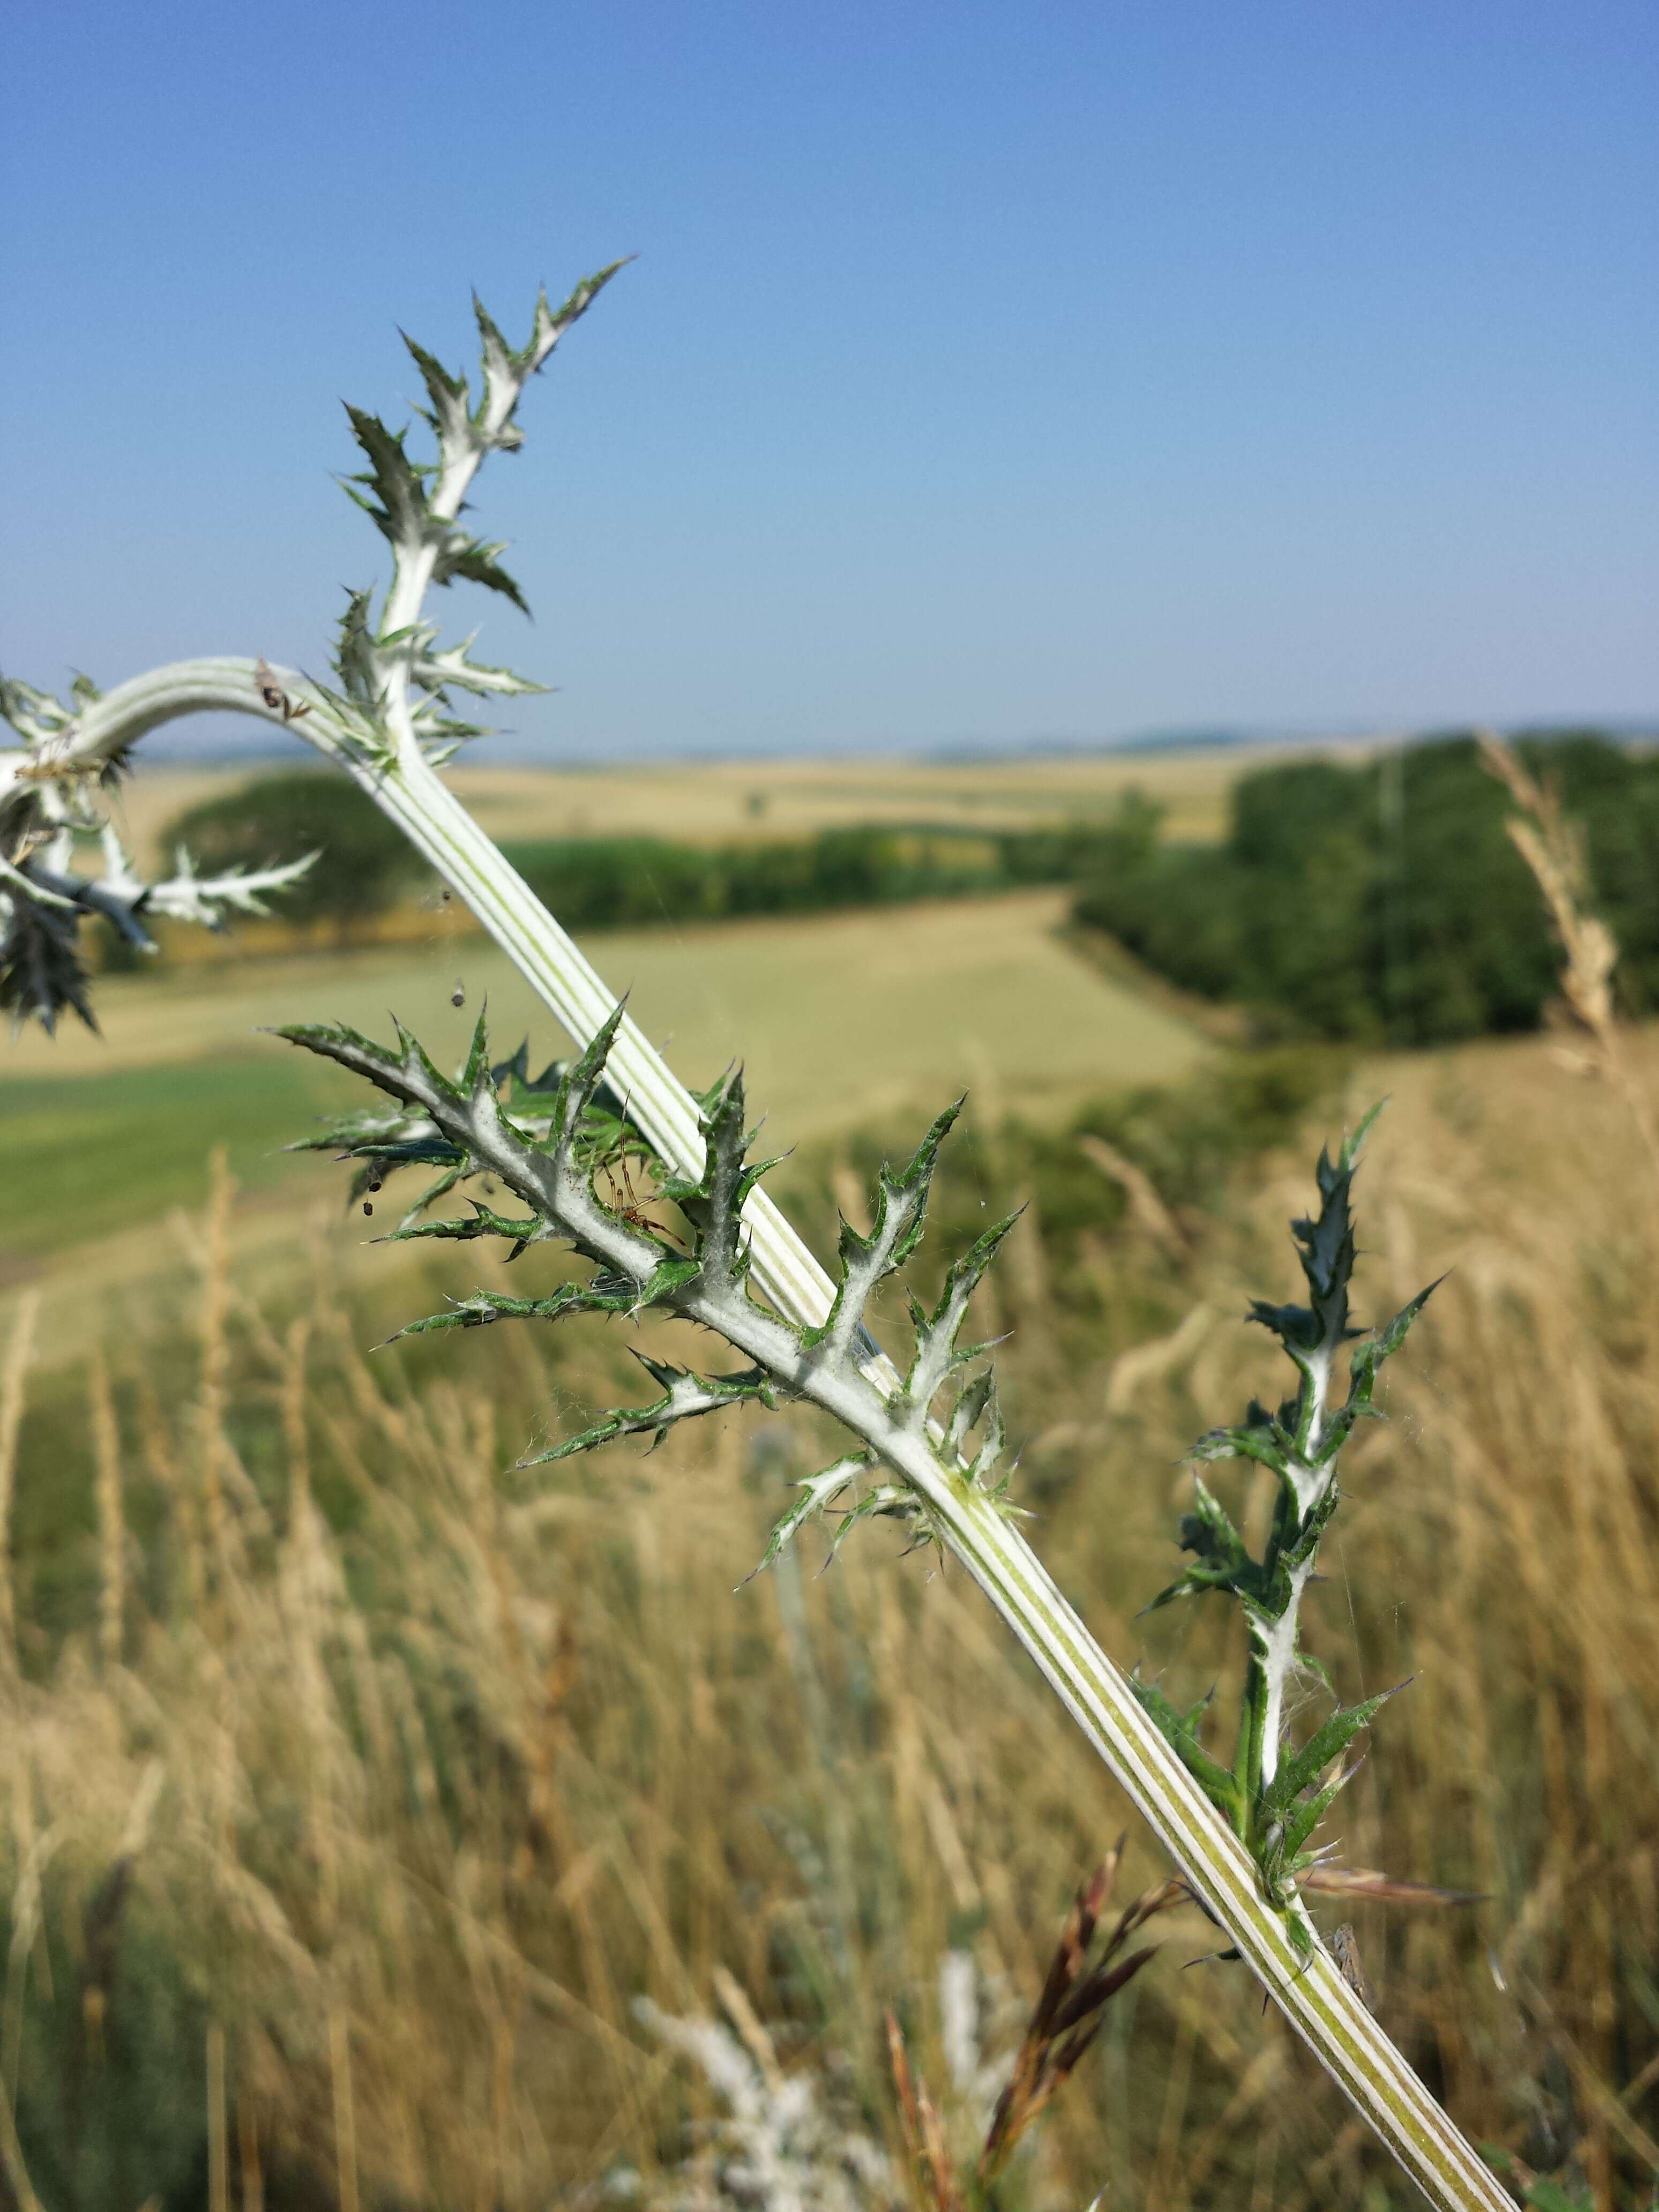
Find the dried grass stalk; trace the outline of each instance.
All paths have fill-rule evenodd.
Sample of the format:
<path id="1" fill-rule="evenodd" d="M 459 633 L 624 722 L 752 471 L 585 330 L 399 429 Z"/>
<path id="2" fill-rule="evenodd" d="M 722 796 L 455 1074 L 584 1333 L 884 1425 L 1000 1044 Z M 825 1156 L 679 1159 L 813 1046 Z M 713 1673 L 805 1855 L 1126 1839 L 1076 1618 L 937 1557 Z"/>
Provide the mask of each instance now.
<path id="1" fill-rule="evenodd" d="M 95 1496 L 100 1567 L 99 1641 L 101 1659 L 107 1669 L 119 1666 L 123 1656 L 126 1539 L 119 1437 L 102 1348 L 94 1351 L 88 1369 L 88 1408 L 94 1449 Z"/>
<path id="2" fill-rule="evenodd" d="M 1478 739 L 1485 766 L 1505 787 L 1521 811 L 1505 823 L 1508 834 L 1539 885 L 1562 954 L 1560 981 L 1564 1006 L 1587 1047 L 1583 1054 L 1561 1050 L 1557 1058 L 1575 1072 L 1599 1075 L 1619 1093 L 1629 1110 L 1656 1178 L 1659 1175 L 1659 1128 L 1646 1088 L 1636 1074 L 1616 1009 L 1613 981 L 1620 950 L 1610 927 L 1586 904 L 1590 890 L 1583 827 L 1565 815 L 1559 790 L 1547 779 L 1534 778 L 1510 744 L 1493 732 L 1482 732 Z"/>
<path id="3" fill-rule="evenodd" d="M 27 1378 L 33 1355 L 34 1330 L 39 1310 L 39 1292 L 30 1290 L 20 1299 L 0 1385 L 0 1663 L 14 1673 L 16 1666 L 15 1606 L 11 1557 L 11 1521 L 18 1439 L 25 1404 Z"/>

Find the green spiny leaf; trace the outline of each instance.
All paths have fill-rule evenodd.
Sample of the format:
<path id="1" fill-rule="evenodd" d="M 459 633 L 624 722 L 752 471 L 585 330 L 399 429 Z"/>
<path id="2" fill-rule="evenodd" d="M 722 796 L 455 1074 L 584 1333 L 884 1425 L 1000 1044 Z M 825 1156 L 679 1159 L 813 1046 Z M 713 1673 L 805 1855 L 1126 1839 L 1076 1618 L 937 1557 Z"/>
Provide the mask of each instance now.
<path id="1" fill-rule="evenodd" d="M 1194 1509 L 1180 1520 L 1178 1533 L 1182 1548 L 1194 1554 L 1195 1564 L 1159 1594 L 1143 1610 L 1150 1613 L 1182 1597 L 1217 1590 L 1259 1595 L 1265 1571 L 1251 1556 L 1227 1513 L 1200 1479 L 1194 1474 Z"/>
<path id="2" fill-rule="evenodd" d="M 638 1352 L 635 1356 L 664 1389 L 664 1395 L 650 1407 L 616 1411 L 576 1437 L 518 1463 L 525 1468 L 557 1462 L 592 1449 L 623 1436 L 650 1433 L 653 1438 L 653 1449 L 676 1422 L 750 1402 L 759 1402 L 771 1409 L 776 1403 L 775 1388 L 770 1377 L 757 1368 L 710 1378 L 659 1363 Z"/>
<path id="3" fill-rule="evenodd" d="M 488 1236 L 512 1243 L 513 1248 L 508 1259 L 516 1259 L 530 1243 L 544 1240 L 556 1233 L 549 1224 L 536 1216 L 520 1218 L 501 1217 L 477 1200 L 466 1200 L 476 1209 L 471 1216 L 399 1224 L 382 1242 L 426 1240 L 471 1241 Z M 433 1202 L 430 1194 L 422 1204 Z"/>
<path id="4" fill-rule="evenodd" d="M 1328 1813 L 1347 1778 L 1341 1775 L 1295 1808 L 1285 1816 L 1281 1846 L 1285 1867 L 1292 1874 L 1299 1870 L 1298 1863 L 1304 1846 Z"/>
<path id="5" fill-rule="evenodd" d="M 1355 1386 L 1370 1386 L 1383 1363 L 1401 1346 L 1412 1326 L 1432 1294 L 1445 1279 L 1443 1274 L 1420 1291 L 1386 1323 L 1362 1340 L 1352 1357 L 1352 1370 Z M 1369 1387 L 1365 1387 L 1365 1397 L 1369 1401 Z"/>
<path id="6" fill-rule="evenodd" d="M 831 1537 L 830 1556 L 833 1560 L 854 1525 L 873 1517 L 902 1520 L 916 1532 L 916 1541 L 926 1543 L 932 1531 L 924 1506 L 917 1493 L 906 1483 L 883 1482 L 875 1486 L 846 1511 Z"/>
<path id="7" fill-rule="evenodd" d="M 745 1581 L 775 1564 L 785 1547 L 812 1517 L 824 1510 L 860 1475 L 869 1472 L 875 1463 L 872 1454 L 861 1452 L 847 1455 L 817 1474 L 801 1480 L 796 1486 L 802 1494 L 774 1525 L 765 1553 Z"/>
<path id="8" fill-rule="evenodd" d="M 1210 1701 L 1206 1698 L 1186 1713 L 1180 1711 L 1155 1684 L 1146 1682 L 1136 1674 L 1129 1675 L 1129 1685 L 1137 1699 L 1212 1802 L 1237 1828 L 1239 1802 L 1238 1788 L 1234 1775 L 1205 1750 L 1198 1735 L 1198 1722 Z"/>
<path id="9" fill-rule="evenodd" d="M 448 372 L 438 360 L 404 332 L 399 333 L 420 370 L 431 403 L 431 412 L 426 416 L 446 449 L 465 450 L 473 443 L 473 425 L 468 405 L 469 393 L 465 376 Z"/>
<path id="10" fill-rule="evenodd" d="M 705 1150 L 702 1172 L 696 1180 L 667 1174 L 661 1182 L 661 1196 L 679 1206 L 695 1232 L 698 1260 L 710 1283 L 732 1284 L 741 1280 L 748 1269 L 741 1217 L 742 1206 L 763 1166 L 744 1166 L 750 1136 L 745 1127 L 745 1102 L 742 1069 L 737 1068 L 703 1097 L 700 1116 Z"/>
<path id="11" fill-rule="evenodd" d="M 446 586 L 457 577 L 482 586 L 507 599 L 527 617 L 531 610 L 518 582 L 500 565 L 497 556 L 506 550 L 506 541 L 487 542 L 471 538 L 461 533 L 452 533 L 445 541 L 433 566 L 432 580 L 434 586 Z"/>
<path id="12" fill-rule="evenodd" d="M 992 1225 L 950 1267 L 938 1304 L 930 1315 L 912 1303 L 916 1343 L 904 1388 L 915 1419 L 924 1419 L 934 1397 L 947 1375 L 975 1357 L 982 1346 L 959 1347 L 957 1341 L 973 1293 L 1002 1243 L 1019 1218 L 1017 1212 Z"/>
<path id="13" fill-rule="evenodd" d="M 1265 1430 L 1255 1425 L 1235 1428 L 1217 1428 L 1199 1439 L 1188 1456 L 1200 1464 L 1237 1458 L 1252 1461 L 1283 1474 L 1291 1440 L 1274 1426 Z"/>
<path id="14" fill-rule="evenodd" d="M 619 1000 L 581 1055 L 561 1074 L 553 1112 L 550 1140 L 556 1148 L 569 1148 L 576 1140 L 583 1113 L 592 1103 L 602 1081 L 605 1063 L 625 1012 L 625 1000 Z"/>
<path id="15" fill-rule="evenodd" d="M 1340 1152 L 1340 1168 L 1341 1172 L 1351 1175 L 1358 1162 L 1364 1144 L 1372 1128 L 1388 1102 L 1386 1097 L 1376 1102 L 1364 1115 L 1352 1134 L 1345 1136 Z"/>
<path id="16" fill-rule="evenodd" d="M 410 680 L 429 691 L 442 692 L 453 689 L 480 696 L 532 696 L 544 694 L 548 688 L 507 669 L 477 662 L 469 658 L 470 638 L 458 645 L 438 652 L 429 647 L 416 654 L 410 666 Z"/>
<path id="17" fill-rule="evenodd" d="M 1368 1727 L 1381 1707 L 1405 1685 L 1401 1684 L 1351 1707 L 1340 1709 L 1330 1716 L 1297 1753 L 1285 1760 L 1263 1794 L 1263 1807 L 1271 1813 L 1284 1814 L 1305 1790 L 1314 1786 L 1324 1771 L 1357 1735 Z"/>
<path id="18" fill-rule="evenodd" d="M 560 1320 L 572 1315 L 588 1313 L 611 1314 L 627 1310 L 636 1290 L 632 1282 L 597 1277 L 590 1282 L 562 1284 L 549 1297 L 518 1298 L 480 1290 L 452 1303 L 450 1310 L 407 1323 L 389 1341 L 405 1336 L 489 1325 L 503 1319 Z"/>
<path id="19" fill-rule="evenodd" d="M 481 1006 L 471 1043 L 468 1057 L 459 1078 L 460 1089 L 469 1097 L 476 1098 L 483 1091 L 494 1098 L 496 1087 L 489 1053 L 486 1000 Z"/>
<path id="20" fill-rule="evenodd" d="M 403 1055 L 403 1062 L 406 1070 L 417 1073 L 425 1079 L 441 1100 L 459 1103 L 464 1095 L 453 1081 L 441 1074 L 418 1037 L 406 1029 L 398 1017 L 392 1016 L 392 1020 Z"/>
<path id="21" fill-rule="evenodd" d="M 840 1276 L 831 1311 L 823 1325 L 803 1331 L 803 1342 L 810 1347 L 826 1343 L 841 1348 L 852 1342 L 861 1328 L 866 1306 L 876 1286 L 911 1256 L 922 1234 L 932 1178 L 941 1144 L 959 1115 L 964 1100 L 958 1099 L 935 1119 L 905 1169 L 896 1176 L 884 1162 L 878 1175 L 875 1219 L 867 1237 L 843 1219 L 839 1241 Z"/>
<path id="22" fill-rule="evenodd" d="M 344 489 L 394 546 L 420 544 L 434 534 L 434 526 L 430 518 L 423 472 L 408 456 L 404 447 L 405 432 L 392 433 L 378 416 L 348 404 L 346 409 L 354 437 L 371 465 L 367 473 L 344 479 Z"/>

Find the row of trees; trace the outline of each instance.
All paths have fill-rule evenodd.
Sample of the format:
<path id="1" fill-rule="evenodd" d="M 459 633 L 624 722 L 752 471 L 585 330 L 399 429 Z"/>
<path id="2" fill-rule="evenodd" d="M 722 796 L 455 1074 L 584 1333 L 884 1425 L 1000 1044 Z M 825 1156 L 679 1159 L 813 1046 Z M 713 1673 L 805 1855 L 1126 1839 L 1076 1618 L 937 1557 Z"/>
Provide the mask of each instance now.
<path id="1" fill-rule="evenodd" d="M 1084 828 L 980 832 L 923 825 L 837 827 L 804 839 L 696 846 L 647 836 L 544 840 L 503 846 L 507 858 L 568 926 L 586 929 L 872 905 L 923 897 L 973 895 L 1030 884 L 1079 882 L 1100 869 L 1106 848 L 1100 831 Z M 264 777 L 193 807 L 169 826 L 164 842 L 183 844 L 205 870 L 260 866 L 313 852 L 319 856 L 307 877 L 283 896 L 282 915 L 301 925 L 331 925 L 343 935 L 411 893 L 424 872 L 407 842 L 368 795 L 343 780 L 302 771 Z"/>
<path id="2" fill-rule="evenodd" d="M 1220 850 L 1164 843 L 1159 810 L 1139 797 L 1126 801 L 1076 908 L 1078 920 L 1109 932 L 1158 972 L 1196 994 L 1249 1006 L 1262 1032 L 1416 1045 L 1535 1026 L 1555 989 L 1556 961 L 1534 884 L 1505 833 L 1510 799 L 1485 771 L 1472 738 L 1451 738 L 1407 747 L 1356 766 L 1313 759 L 1267 768 L 1243 778 L 1233 793 L 1230 835 Z M 1524 742 L 1519 749 L 1534 771 L 1558 782 L 1569 812 L 1582 824 L 1594 900 L 1620 942 L 1620 979 L 1635 1012 L 1659 1002 L 1659 757 L 1634 752 L 1591 732 L 1571 732 Z"/>

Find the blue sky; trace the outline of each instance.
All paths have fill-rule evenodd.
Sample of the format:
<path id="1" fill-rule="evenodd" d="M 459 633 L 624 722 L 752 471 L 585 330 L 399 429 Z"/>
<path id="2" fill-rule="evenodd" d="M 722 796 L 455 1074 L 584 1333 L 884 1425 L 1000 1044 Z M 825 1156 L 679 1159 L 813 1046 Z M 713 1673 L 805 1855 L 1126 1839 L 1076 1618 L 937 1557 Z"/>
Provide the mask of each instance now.
<path id="1" fill-rule="evenodd" d="M 331 481 L 351 463 L 341 398 L 398 415 L 416 388 L 398 325 L 457 362 L 470 350 L 470 285 L 513 331 L 534 296 L 623 252 L 641 256 L 571 338 L 526 405 L 527 450 L 485 472 L 479 519 L 507 538 L 538 621 L 459 590 L 444 612 L 559 692 L 514 711 L 526 737 L 570 754 L 995 743 L 1197 726 L 1418 726 L 1468 718 L 1658 717 L 1659 14 L 1638 4 L 1222 4 L 593 5 L 76 5 L 11 10 L 0 56 L 9 92 L 1 162 L 0 666 L 47 684 L 80 665 L 104 683 L 188 652 L 247 651 L 319 668 L 342 587 L 377 574 L 380 542 Z"/>

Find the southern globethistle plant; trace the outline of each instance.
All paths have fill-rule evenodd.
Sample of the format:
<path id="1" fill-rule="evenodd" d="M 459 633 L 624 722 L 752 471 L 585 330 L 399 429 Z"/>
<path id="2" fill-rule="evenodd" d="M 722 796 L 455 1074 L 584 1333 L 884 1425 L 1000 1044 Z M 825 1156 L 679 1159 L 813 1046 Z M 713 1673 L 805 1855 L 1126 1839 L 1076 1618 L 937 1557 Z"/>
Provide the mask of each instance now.
<path id="1" fill-rule="evenodd" d="M 940 1428 L 930 1411 L 957 1365 L 962 1312 L 996 1233 L 958 1261 L 942 1306 L 919 1316 L 910 1370 L 902 1376 L 868 1337 L 861 1315 L 870 1287 L 910 1249 L 943 1121 L 904 1174 L 885 1179 L 885 1215 L 869 1241 L 844 1237 L 840 1282 L 825 1274 L 744 1164 L 742 1091 L 734 1079 L 698 1100 L 678 1082 L 573 944 L 440 780 L 438 764 L 478 729 L 461 702 L 540 688 L 441 638 L 426 604 L 431 588 L 468 580 L 523 606 L 497 544 L 473 535 L 461 520 L 482 461 L 522 442 L 515 416 L 525 387 L 615 272 L 616 264 L 580 284 L 556 311 L 539 297 L 526 344 L 513 348 L 481 307 L 479 391 L 410 341 L 428 396 L 428 459 L 374 415 L 349 410 L 364 467 L 347 485 L 392 548 L 386 589 L 349 594 L 327 682 L 251 657 L 204 658 L 156 669 L 100 696 L 82 681 L 64 702 L 15 681 L 0 689 L 0 708 L 23 743 L 0 760 L 0 996 L 15 1020 L 90 1011 L 78 936 L 94 913 L 140 931 L 147 912 L 211 921 L 280 886 L 280 872 L 201 884 L 185 866 L 165 883 L 144 884 L 106 836 L 100 794 L 146 732 L 196 712 L 240 712 L 303 738 L 369 792 L 501 945 L 581 1049 L 580 1070 L 545 1103 L 544 1129 L 501 1100 L 482 1036 L 461 1081 L 442 1079 L 410 1039 L 387 1052 L 338 1031 L 303 1031 L 299 1039 L 365 1073 L 434 1133 L 404 1140 L 451 1148 L 440 1172 L 484 1160 L 527 1210 L 501 1231 L 474 1213 L 465 1233 L 510 1234 L 515 1244 L 562 1235 L 589 1257 L 593 1276 L 551 1295 L 560 1310 L 658 1304 L 715 1328 L 748 1364 L 726 1377 L 664 1372 L 661 1399 L 609 1432 L 789 1391 L 815 1401 L 848 1426 L 854 1449 L 809 1488 L 792 1520 L 848 1498 L 859 1512 L 896 1514 L 963 1562 L 1018 1638 L 1175 1860 L 1182 1877 L 1327 2069 L 1436 2206 L 1498 2207 L 1509 2199 L 1307 1932 L 1285 1844 L 1298 1812 L 1273 1837 L 1271 1674 L 1253 1690 L 1259 1741 L 1224 1810 L 1193 1770 L 1189 1729 L 1181 1746 L 1094 1641 L 1013 1523 L 996 1468 L 1001 1449 L 992 1393 L 982 1376 L 958 1391 Z M 683 1251 L 630 1204 L 607 1204 L 596 1188 L 598 1131 L 583 1128 L 602 1075 L 662 1172 L 665 1191 L 694 1232 Z M 1316 1475 L 1291 1425 L 1280 1450 L 1304 1521 Z M 84 840 L 103 848 L 100 875 L 70 866 Z M 503 1309 L 482 1299 L 448 1320 L 480 1322 Z M 1286 1523 L 1276 1569 L 1288 1572 L 1298 1538 Z"/>

